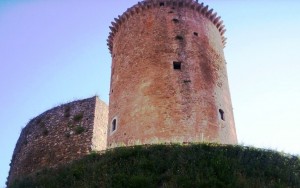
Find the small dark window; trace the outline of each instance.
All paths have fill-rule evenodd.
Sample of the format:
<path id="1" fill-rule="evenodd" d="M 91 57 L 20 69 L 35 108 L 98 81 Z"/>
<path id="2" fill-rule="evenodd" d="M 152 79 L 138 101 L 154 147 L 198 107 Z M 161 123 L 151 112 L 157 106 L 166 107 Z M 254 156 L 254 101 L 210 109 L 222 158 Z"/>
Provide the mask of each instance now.
<path id="1" fill-rule="evenodd" d="M 173 68 L 176 70 L 180 70 L 181 68 L 181 62 L 174 61 L 173 64 Z"/>
<path id="2" fill-rule="evenodd" d="M 115 119 L 113 119 L 112 124 L 112 126 L 111 129 L 113 133 L 116 129 L 117 127 L 117 120 Z"/>
<path id="3" fill-rule="evenodd" d="M 160 4 L 160 6 L 164 6 L 165 5 L 162 1 Z"/>
<path id="4" fill-rule="evenodd" d="M 196 32 L 193 33 L 195 34 L 193 35 L 198 36 L 198 33 Z"/>
<path id="5" fill-rule="evenodd" d="M 224 111 L 221 109 L 219 109 L 220 116 L 223 121 L 225 121 Z"/>
<path id="6" fill-rule="evenodd" d="M 183 40 L 183 37 L 181 35 L 177 35 L 176 38 L 178 40 Z"/>
<path id="7" fill-rule="evenodd" d="M 183 2 L 179 2 L 179 7 L 183 7 Z"/>
<path id="8" fill-rule="evenodd" d="M 176 18 L 174 18 L 171 20 L 175 23 L 178 23 L 180 21 Z"/>

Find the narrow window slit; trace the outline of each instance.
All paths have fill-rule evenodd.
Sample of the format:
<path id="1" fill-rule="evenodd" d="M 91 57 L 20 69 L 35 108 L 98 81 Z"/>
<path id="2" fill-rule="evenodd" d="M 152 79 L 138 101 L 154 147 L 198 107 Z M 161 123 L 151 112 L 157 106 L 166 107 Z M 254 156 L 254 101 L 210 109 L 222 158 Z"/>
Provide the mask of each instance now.
<path id="1" fill-rule="evenodd" d="M 173 61 L 173 66 L 174 70 L 181 70 L 181 62 L 175 61 Z"/>
<path id="2" fill-rule="evenodd" d="M 219 109 L 220 116 L 221 120 L 225 121 L 224 111 L 221 109 Z"/>
<path id="3" fill-rule="evenodd" d="M 115 119 L 113 119 L 112 123 L 111 132 L 114 132 L 116 130 L 117 126 L 117 120 Z"/>

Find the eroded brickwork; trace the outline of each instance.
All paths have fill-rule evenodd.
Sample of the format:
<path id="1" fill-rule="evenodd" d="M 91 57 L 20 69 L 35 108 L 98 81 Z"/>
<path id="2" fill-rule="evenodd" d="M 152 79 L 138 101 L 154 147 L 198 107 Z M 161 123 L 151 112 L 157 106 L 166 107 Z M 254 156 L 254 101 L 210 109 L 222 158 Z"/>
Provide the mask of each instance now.
<path id="1" fill-rule="evenodd" d="M 107 105 L 96 97 L 92 97 L 92 98 L 76 101 L 56 107 L 43 113 L 30 121 L 22 131 L 14 151 L 11 164 L 11 167 L 8 179 L 8 183 L 17 177 L 28 174 L 46 167 L 54 167 L 58 165 L 70 162 L 83 156 L 94 150 L 100 151 L 106 149 L 106 141 L 107 119 L 108 108 Z"/>
<path id="2" fill-rule="evenodd" d="M 225 40 L 223 36 L 225 30 L 219 17 L 202 4 L 187 0 L 183 1 L 176 0 L 170 1 L 160 1 L 148 0 L 140 3 L 127 10 L 122 16 L 118 18 L 111 28 L 112 32 L 108 41 L 112 56 L 112 66 L 109 113 L 108 146 L 112 147 L 122 144 L 128 145 L 164 142 L 215 142 L 227 144 L 236 144 L 237 140 L 228 83 L 226 66 L 223 51 Z"/>

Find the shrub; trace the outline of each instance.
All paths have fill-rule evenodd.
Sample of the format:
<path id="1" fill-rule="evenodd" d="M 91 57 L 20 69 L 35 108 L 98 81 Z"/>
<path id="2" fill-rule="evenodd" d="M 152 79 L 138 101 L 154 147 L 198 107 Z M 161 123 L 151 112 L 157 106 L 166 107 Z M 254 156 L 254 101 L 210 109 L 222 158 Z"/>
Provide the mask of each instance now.
<path id="1" fill-rule="evenodd" d="M 83 113 L 81 113 L 76 115 L 73 117 L 73 120 L 77 122 L 81 120 L 82 120 L 83 117 Z"/>
<path id="2" fill-rule="evenodd" d="M 78 134 L 80 134 L 85 131 L 84 127 L 80 126 L 77 126 L 75 129 L 75 133 Z"/>

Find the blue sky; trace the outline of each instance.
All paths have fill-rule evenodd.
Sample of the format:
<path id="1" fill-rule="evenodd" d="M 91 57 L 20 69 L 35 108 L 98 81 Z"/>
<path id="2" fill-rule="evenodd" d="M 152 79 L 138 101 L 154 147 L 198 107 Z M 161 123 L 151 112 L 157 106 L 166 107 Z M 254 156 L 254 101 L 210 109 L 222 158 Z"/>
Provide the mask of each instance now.
<path id="1" fill-rule="evenodd" d="M 9 165 L 13 150 L 21 130 L 30 119 L 48 109 L 63 103 L 77 99 L 86 98 L 97 94 L 108 104 L 108 97 L 111 59 L 106 44 L 110 23 L 115 17 L 139 1 L 133 0 L 119 0 L 109 1 L 89 0 L 85 1 L 75 0 L 0 0 L 0 97 L 0 103 L 2 107 L 0 111 L 0 187 L 4 186 L 8 173 Z M 299 51 L 300 37 L 300 1 L 288 0 L 242 0 L 206 0 L 202 2 L 213 8 L 222 16 L 227 30 L 225 34 L 228 39 L 225 51 L 238 138 L 241 144 L 274 149 L 300 155 L 300 73 L 300 55 Z"/>

